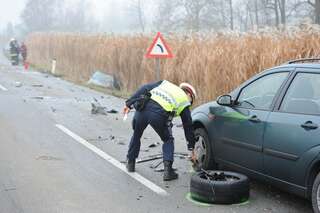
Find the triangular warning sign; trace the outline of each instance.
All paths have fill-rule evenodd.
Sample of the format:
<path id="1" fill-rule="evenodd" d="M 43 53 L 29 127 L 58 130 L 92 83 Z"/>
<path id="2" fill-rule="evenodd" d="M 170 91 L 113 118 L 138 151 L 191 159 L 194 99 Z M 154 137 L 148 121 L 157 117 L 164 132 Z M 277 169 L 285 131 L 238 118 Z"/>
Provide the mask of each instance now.
<path id="1" fill-rule="evenodd" d="M 146 57 L 149 58 L 172 58 L 173 56 L 173 55 L 169 47 L 163 38 L 160 32 L 158 32 L 147 52 Z"/>

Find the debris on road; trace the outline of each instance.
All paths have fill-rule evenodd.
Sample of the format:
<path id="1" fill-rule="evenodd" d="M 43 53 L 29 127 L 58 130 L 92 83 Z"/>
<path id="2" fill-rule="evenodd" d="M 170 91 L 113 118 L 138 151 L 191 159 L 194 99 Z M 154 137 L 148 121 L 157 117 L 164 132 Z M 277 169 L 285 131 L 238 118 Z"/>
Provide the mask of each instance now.
<path id="1" fill-rule="evenodd" d="M 99 86 L 107 88 L 114 89 L 114 77 L 111 75 L 106 74 L 101 72 L 102 71 L 96 71 L 92 76 L 88 82 L 88 84 Z"/>
<path id="2" fill-rule="evenodd" d="M 34 96 L 36 97 L 31 97 L 31 99 L 35 99 L 42 100 L 45 98 L 41 96 Z"/>
<path id="3" fill-rule="evenodd" d="M 56 109 L 52 107 L 50 107 L 52 112 L 54 112 L 52 113 L 56 112 Z"/>
<path id="4" fill-rule="evenodd" d="M 147 147 L 151 148 L 154 148 L 160 145 L 160 142 L 156 142 L 151 144 Z"/>
<path id="5" fill-rule="evenodd" d="M 161 156 L 156 156 L 143 159 L 137 160 L 137 163 L 142 163 L 151 161 L 160 159 L 164 158 L 162 157 L 162 153 Z"/>
<path id="6" fill-rule="evenodd" d="M 15 87 L 21 87 L 22 85 L 22 83 L 20 82 L 15 82 Z"/>
<path id="7" fill-rule="evenodd" d="M 177 129 L 178 128 L 182 128 L 183 126 L 183 124 L 181 122 L 180 124 L 176 124 Z"/>
<path id="8" fill-rule="evenodd" d="M 36 84 L 32 85 L 32 87 L 43 87 L 43 85 L 41 84 Z"/>
<path id="9" fill-rule="evenodd" d="M 98 114 L 107 115 L 108 113 L 113 114 L 117 114 L 118 112 L 118 111 L 114 109 L 108 110 L 107 107 L 101 106 L 101 105 L 98 101 L 98 100 L 94 98 L 95 103 L 91 103 L 92 108 L 91 110 L 91 114 Z"/>

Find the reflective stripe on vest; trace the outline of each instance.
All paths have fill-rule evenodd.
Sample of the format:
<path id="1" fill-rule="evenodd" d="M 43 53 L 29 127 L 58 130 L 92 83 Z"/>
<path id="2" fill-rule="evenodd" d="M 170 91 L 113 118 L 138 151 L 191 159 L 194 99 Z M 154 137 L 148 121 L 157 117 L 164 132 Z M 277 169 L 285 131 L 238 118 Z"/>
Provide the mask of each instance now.
<path id="1" fill-rule="evenodd" d="M 191 105 L 191 104 L 185 92 L 179 87 L 175 85 L 168 81 L 164 80 L 159 86 L 151 90 L 151 99 L 158 103 L 162 108 L 168 112 L 175 112 L 175 116 L 177 116 L 187 107 Z"/>

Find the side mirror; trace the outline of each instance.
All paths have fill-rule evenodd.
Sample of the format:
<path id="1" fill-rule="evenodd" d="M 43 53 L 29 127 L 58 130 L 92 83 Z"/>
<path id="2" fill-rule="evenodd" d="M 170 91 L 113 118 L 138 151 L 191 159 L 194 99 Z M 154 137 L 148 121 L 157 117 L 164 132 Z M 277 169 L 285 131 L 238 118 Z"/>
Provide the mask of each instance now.
<path id="1" fill-rule="evenodd" d="M 217 102 L 219 105 L 226 106 L 232 106 L 233 103 L 232 98 L 230 95 L 223 95 L 219 97 L 218 96 Z"/>

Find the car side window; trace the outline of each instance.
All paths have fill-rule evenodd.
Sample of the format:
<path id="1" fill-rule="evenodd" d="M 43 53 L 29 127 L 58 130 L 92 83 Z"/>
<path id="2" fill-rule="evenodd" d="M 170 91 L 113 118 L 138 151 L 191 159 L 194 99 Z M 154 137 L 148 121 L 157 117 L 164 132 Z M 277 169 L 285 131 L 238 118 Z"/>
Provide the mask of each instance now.
<path id="1" fill-rule="evenodd" d="M 320 114 L 320 74 L 310 73 L 298 73 L 295 77 L 290 86 L 284 98 L 280 107 L 280 111 L 285 112 L 293 113 L 308 114 Z"/>
<path id="2" fill-rule="evenodd" d="M 284 81 L 288 75 L 288 72 L 278 72 L 280 73 L 275 73 L 264 76 L 258 79 L 247 86 L 242 90 L 238 99 L 238 103 L 240 107 L 255 109 L 268 110 L 271 106 L 273 100 L 276 94 L 280 88 Z"/>

